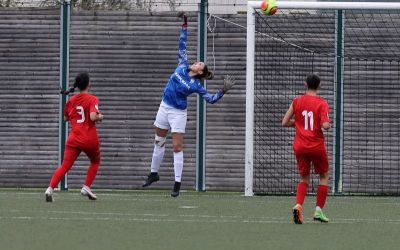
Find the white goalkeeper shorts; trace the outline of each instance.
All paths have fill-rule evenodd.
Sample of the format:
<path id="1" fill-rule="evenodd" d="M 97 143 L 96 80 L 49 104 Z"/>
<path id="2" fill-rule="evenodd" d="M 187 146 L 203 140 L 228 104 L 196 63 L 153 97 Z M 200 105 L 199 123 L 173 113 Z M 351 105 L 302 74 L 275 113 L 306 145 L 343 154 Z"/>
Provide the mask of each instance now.
<path id="1" fill-rule="evenodd" d="M 187 120 L 187 109 L 183 110 L 177 109 L 169 106 L 163 102 L 161 102 L 154 124 L 158 128 L 167 130 L 171 129 L 171 133 L 185 133 L 185 131 Z"/>

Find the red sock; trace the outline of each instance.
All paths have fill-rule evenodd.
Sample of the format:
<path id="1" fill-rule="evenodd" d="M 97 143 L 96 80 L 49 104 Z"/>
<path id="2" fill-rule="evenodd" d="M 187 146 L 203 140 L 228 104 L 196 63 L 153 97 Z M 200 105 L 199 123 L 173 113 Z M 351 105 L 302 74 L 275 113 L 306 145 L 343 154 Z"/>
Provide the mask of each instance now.
<path id="1" fill-rule="evenodd" d="M 63 164 L 57 168 L 52 177 L 50 182 L 49 186 L 54 189 L 57 186 L 61 179 L 63 177 L 70 167 L 69 168 L 64 165 L 64 161 Z"/>
<path id="2" fill-rule="evenodd" d="M 322 209 L 324 207 L 328 193 L 328 191 L 329 187 L 325 185 L 318 185 L 317 192 L 316 202 L 316 206 L 320 207 Z"/>
<path id="3" fill-rule="evenodd" d="M 299 182 L 298 186 L 297 187 L 296 200 L 296 204 L 298 204 L 302 205 L 304 202 L 306 194 L 307 194 L 308 184 L 304 182 Z"/>
<path id="4" fill-rule="evenodd" d="M 99 162 L 95 162 L 97 163 L 91 163 L 88 169 L 85 184 L 88 188 L 89 187 L 91 186 L 96 176 L 99 166 Z"/>
<path id="5" fill-rule="evenodd" d="M 61 166 L 59 166 L 54 173 L 51 179 L 49 186 L 54 189 L 58 184 L 63 176 L 69 171 L 77 157 L 78 157 L 81 151 L 78 149 L 66 146 L 64 153 L 64 159 Z"/>

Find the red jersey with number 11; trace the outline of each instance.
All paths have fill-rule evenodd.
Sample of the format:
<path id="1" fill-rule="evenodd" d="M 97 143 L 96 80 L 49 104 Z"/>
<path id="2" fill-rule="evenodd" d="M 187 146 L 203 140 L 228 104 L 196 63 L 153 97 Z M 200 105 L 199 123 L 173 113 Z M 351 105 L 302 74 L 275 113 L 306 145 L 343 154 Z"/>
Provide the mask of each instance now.
<path id="1" fill-rule="evenodd" d="M 329 107 L 326 101 L 322 98 L 318 96 L 314 96 L 306 94 L 294 99 L 293 104 L 292 102 L 295 117 L 295 121 L 296 133 L 293 146 L 295 150 L 302 149 L 315 149 L 322 146 L 325 147 L 325 142 L 323 133 L 321 127 L 324 122 L 330 122 L 329 115 Z"/>
<path id="2" fill-rule="evenodd" d="M 70 146 L 76 146 L 90 144 L 98 142 L 98 137 L 96 128 L 95 123 L 90 118 L 90 113 L 92 112 L 99 113 L 98 105 L 99 101 L 97 97 L 88 93 L 81 93 L 74 96 L 69 99 L 65 106 L 64 114 L 69 120 L 72 127 L 71 133 L 67 142 L 67 144 L 75 144 Z"/>

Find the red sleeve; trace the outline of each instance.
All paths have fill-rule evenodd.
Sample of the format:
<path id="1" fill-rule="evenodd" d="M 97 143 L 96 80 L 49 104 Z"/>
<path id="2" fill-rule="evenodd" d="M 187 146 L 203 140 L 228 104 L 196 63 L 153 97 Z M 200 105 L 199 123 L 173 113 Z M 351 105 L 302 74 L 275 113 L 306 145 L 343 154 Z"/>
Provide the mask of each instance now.
<path id="1" fill-rule="evenodd" d="M 297 102 L 297 98 L 296 98 L 292 101 L 293 113 L 295 113 L 295 109 Z"/>
<path id="2" fill-rule="evenodd" d="M 99 102 L 98 98 L 94 97 L 91 102 L 90 105 L 90 113 L 94 112 L 95 113 L 100 113 L 99 108 Z"/>
<path id="3" fill-rule="evenodd" d="M 321 125 L 326 122 L 330 122 L 329 113 L 329 107 L 327 103 L 325 101 L 320 109 L 320 115 L 319 113 L 320 119 L 320 125 Z"/>

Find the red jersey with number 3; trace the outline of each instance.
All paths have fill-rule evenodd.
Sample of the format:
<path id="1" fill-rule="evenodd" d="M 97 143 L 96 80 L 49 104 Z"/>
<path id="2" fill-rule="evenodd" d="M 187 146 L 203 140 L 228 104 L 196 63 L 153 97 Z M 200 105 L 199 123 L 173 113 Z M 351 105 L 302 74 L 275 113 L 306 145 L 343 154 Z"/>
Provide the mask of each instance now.
<path id="1" fill-rule="evenodd" d="M 325 148 L 325 141 L 323 133 L 321 128 L 324 122 L 330 122 L 329 115 L 329 107 L 326 101 L 322 98 L 318 96 L 314 96 L 305 94 L 305 95 L 295 98 L 292 104 L 294 112 L 295 117 L 295 121 L 296 133 L 293 146 L 294 150 L 297 151 L 301 149 L 309 149 L 309 150 L 321 148 L 321 147 Z"/>
<path id="2" fill-rule="evenodd" d="M 77 147 L 90 144 L 94 144 L 98 143 L 98 137 L 96 128 L 95 123 L 90 118 L 90 113 L 92 112 L 99 113 L 98 104 L 99 106 L 99 101 L 97 97 L 88 93 L 80 93 L 70 98 L 66 104 L 64 112 L 64 116 L 68 117 L 69 120 L 72 127 L 71 133 L 68 139 L 67 144 L 68 145 Z"/>

